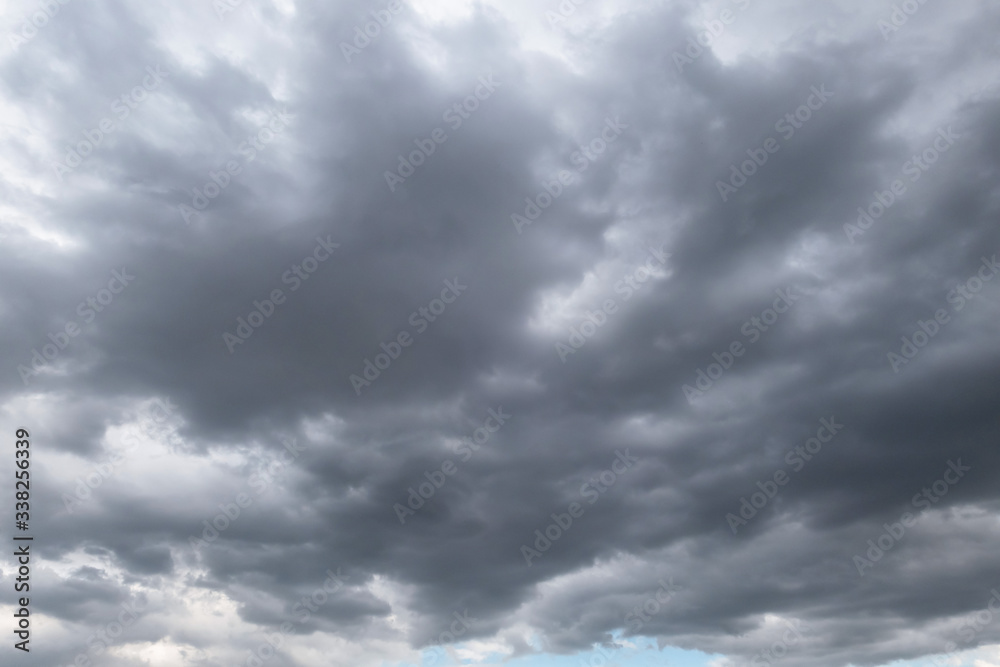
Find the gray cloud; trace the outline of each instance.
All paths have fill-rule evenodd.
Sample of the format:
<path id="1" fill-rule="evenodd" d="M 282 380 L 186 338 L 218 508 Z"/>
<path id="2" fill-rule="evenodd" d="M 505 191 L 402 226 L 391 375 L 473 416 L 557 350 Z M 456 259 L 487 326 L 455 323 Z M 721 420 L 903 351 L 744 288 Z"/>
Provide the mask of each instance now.
<path id="1" fill-rule="evenodd" d="M 986 624 L 969 639 L 961 623 L 986 606 L 997 584 L 996 471 L 997 287 L 980 268 L 999 252 L 995 8 L 925 4 L 885 39 L 878 25 L 893 9 L 844 0 L 821 7 L 776 3 L 583 3 L 561 29 L 550 30 L 544 5 L 406 4 L 347 62 L 342 50 L 384 4 L 242 3 L 220 19 L 209 4 L 159 7 L 123 1 L 97 6 L 68 2 L 31 39 L 0 58 L 3 130 L 2 279 L 3 423 L 31 430 L 37 614 L 61 622 L 24 664 L 70 664 L 98 626 L 135 598 L 149 605 L 102 665 L 236 663 L 278 631 L 284 638 L 268 665 L 359 664 L 417 661 L 413 648 L 474 639 L 514 655 L 569 654 L 642 636 L 746 664 L 798 627 L 789 665 L 875 665 L 1000 643 L 1000 624 Z M 528 567 L 520 550 L 574 501 L 585 511 Z M 737 18 L 680 72 L 674 54 L 726 7 Z M 920 515 L 862 577 L 853 561 L 908 511 Z M 393 190 L 384 178 L 439 128 L 448 136 Z M 780 470 L 789 477 L 734 533 L 727 518 Z M 123 458 L 72 513 L 62 498 L 119 450 Z M 640 461 L 591 503 L 586 491 L 625 449 Z M 800 467 L 787 458 L 832 417 L 844 428 Z M 959 459 L 971 469 L 926 508 L 912 501 Z M 635 631 L 627 615 L 655 595 L 662 579 L 676 581 L 677 591 Z M 486 75 L 499 85 L 455 128 L 447 112 L 473 95 Z M 300 621 L 302 606 L 339 567 L 345 583 Z M 492 408 L 512 416 L 474 451 L 467 445 Z M 903 350 L 916 333 L 942 309 L 948 317 L 912 356 Z M 394 508 L 425 482 L 434 488 L 404 523 Z M 883 210 L 859 235 L 844 229 L 881 198 Z M 84 156 L 82 147 L 104 118 L 115 126 Z M 25 1 L 9 11 L 12 31 L 37 7 Z M 451 639 L 443 634 L 465 611 L 477 621 Z M 801 296 L 779 313 L 774 291 L 792 288 Z M 466 286 L 453 302 L 435 305 L 449 281 Z M 821 86 L 832 93 L 820 106 L 795 114 Z M 350 378 L 365 375 L 366 360 L 379 371 L 359 393 Z M 109 299 L 114 270 L 136 276 Z M 84 157 L 69 173 L 56 173 L 72 149 Z M 176 406 L 168 419 L 157 418 L 154 398 Z M 652 247 L 670 254 L 641 274 Z M 281 462 L 289 438 L 302 445 L 302 454 Z M 191 546 L 218 516 L 215 539 Z M 929 154 L 940 131 L 958 138 Z M 154 86 L 147 67 L 170 72 Z M 278 112 L 282 130 L 261 132 Z"/>

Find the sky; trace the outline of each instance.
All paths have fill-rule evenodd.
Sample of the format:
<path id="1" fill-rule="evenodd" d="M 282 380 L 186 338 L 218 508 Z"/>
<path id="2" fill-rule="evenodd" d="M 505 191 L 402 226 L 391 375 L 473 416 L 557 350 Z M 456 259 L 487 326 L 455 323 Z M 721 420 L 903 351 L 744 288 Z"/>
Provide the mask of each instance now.
<path id="1" fill-rule="evenodd" d="M 14 593 L 19 564 L 12 545 L 0 557 L 2 664 L 44 667 L 446 667 L 451 665 L 674 667 L 1000 666 L 999 280 L 1000 6 L 985 1 L 595 0 L 175 0 L 9 0 L 0 10 L 0 432 L 5 437 L 0 540 L 30 534 L 30 592 Z M 14 484 L 20 428 L 30 443 L 30 521 L 17 528 Z M 29 597 L 30 651 L 16 648 L 15 615 Z"/>

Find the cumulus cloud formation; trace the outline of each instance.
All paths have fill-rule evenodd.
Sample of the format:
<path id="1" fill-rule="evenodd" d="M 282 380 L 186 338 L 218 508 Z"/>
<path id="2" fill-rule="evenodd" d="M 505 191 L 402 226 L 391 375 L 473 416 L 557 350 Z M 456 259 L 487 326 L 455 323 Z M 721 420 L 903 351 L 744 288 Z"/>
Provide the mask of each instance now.
<path id="1" fill-rule="evenodd" d="M 0 10 L 0 309 L 3 313 L 0 406 L 5 437 L 3 522 L 15 533 L 15 431 L 30 432 L 31 652 L 14 649 L 17 564 L 13 546 L 0 561 L 6 664 L 104 666 L 622 664 L 864 666 L 923 660 L 984 667 L 1000 664 L 999 422 L 1000 186 L 999 8 L 989 3 L 634 0 L 384 0 L 325 3 L 272 0 L 155 3 L 15 0 Z"/>

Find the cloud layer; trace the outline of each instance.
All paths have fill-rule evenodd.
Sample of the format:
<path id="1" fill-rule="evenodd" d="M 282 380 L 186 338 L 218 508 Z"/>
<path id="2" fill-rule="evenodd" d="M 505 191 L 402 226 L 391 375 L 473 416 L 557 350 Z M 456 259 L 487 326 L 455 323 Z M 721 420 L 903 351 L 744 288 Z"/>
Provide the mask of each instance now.
<path id="1" fill-rule="evenodd" d="M 309 3 L 257 0 L 159 4 L 119 0 L 101 4 L 12 2 L 2 18 L 9 49 L 0 58 L 2 279 L 3 424 L 32 431 L 36 644 L 26 665 L 69 665 L 81 652 L 102 666 L 242 664 L 272 638 L 268 666 L 418 664 L 420 648 L 458 642 L 471 660 L 566 655 L 653 637 L 658 644 L 718 655 L 731 664 L 875 665 L 1000 643 L 1000 623 L 984 613 L 999 582 L 997 411 L 1000 104 L 995 71 L 1000 13 L 988 4 L 721 2 Z M 136 616 L 119 637 L 91 638 L 129 610 Z"/>

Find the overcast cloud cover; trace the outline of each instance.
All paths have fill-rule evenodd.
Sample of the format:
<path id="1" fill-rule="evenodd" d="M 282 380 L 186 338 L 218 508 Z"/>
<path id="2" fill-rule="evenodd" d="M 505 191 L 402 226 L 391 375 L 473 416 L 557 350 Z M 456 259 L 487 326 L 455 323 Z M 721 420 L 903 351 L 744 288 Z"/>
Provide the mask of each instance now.
<path id="1" fill-rule="evenodd" d="M 1000 666 L 999 338 L 1000 6 L 984 1 L 600 0 L 198 1 L 9 0 L 0 11 L 0 328 L 3 455 L 2 664 L 60 667 L 519 665 L 863 666 L 883 664 Z M 13 440 L 17 427 L 31 431 L 31 653 L 13 649 Z"/>

